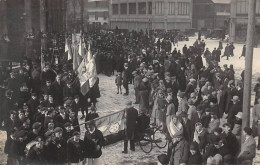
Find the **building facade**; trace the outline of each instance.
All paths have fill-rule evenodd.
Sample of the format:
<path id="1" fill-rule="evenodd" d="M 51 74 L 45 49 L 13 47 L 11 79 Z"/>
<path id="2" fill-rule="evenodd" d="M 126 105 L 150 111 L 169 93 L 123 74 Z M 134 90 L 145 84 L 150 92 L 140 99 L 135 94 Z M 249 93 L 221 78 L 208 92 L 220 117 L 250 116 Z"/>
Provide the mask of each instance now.
<path id="1" fill-rule="evenodd" d="M 200 30 L 203 28 L 212 29 L 214 29 L 215 25 L 214 26 L 215 15 L 214 2 L 213 4 L 212 0 L 193 0 L 193 15 L 192 17 L 193 23 L 192 27 L 197 29 Z"/>
<path id="2" fill-rule="evenodd" d="M 231 3 L 231 7 L 230 26 L 230 40 L 232 41 L 241 42 L 245 42 L 246 40 L 247 32 L 248 12 L 249 1 L 247 0 L 232 0 Z M 260 36 L 260 0 L 257 0 L 256 3 L 256 28 L 255 41 L 259 42 L 258 40 Z"/>
<path id="3" fill-rule="evenodd" d="M 228 30 L 229 28 L 230 12 L 230 8 L 231 8 L 230 6 L 231 0 L 212 0 L 214 4 L 215 18 L 214 22 L 215 28 Z"/>
<path id="4" fill-rule="evenodd" d="M 120 29 L 137 30 L 170 30 L 177 29 L 181 30 L 190 29 L 192 26 L 192 0 L 112 0 L 109 4 L 109 10 L 110 28 L 113 29 L 117 27 Z"/>
<path id="5" fill-rule="evenodd" d="M 200 30 L 203 28 L 212 29 L 228 29 L 228 23 L 230 16 L 230 1 L 232 0 L 194 0 L 193 5 L 193 28 Z"/>
<path id="6" fill-rule="evenodd" d="M 102 25 L 100 26 L 108 27 L 109 19 L 109 0 L 88 0 L 87 5 L 88 22 L 90 25 L 93 24 Z"/>

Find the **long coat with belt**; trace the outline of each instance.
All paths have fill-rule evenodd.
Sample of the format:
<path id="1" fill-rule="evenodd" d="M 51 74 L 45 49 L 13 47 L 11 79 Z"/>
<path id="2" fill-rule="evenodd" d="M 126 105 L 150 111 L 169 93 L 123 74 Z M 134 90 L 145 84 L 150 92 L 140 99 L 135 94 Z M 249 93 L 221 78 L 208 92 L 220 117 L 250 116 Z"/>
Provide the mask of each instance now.
<path id="1" fill-rule="evenodd" d="M 256 143 L 253 137 L 251 135 L 249 138 L 245 140 L 242 144 L 240 153 L 239 153 L 237 158 L 239 163 L 244 164 L 252 164 L 253 160 L 253 159 L 256 155 Z"/>
<path id="2" fill-rule="evenodd" d="M 183 163 L 186 164 L 188 162 L 189 154 L 189 144 L 186 140 L 182 139 L 181 141 L 177 143 L 175 147 L 173 149 L 172 154 L 170 160 L 170 164 L 177 165 L 179 165 Z"/>
<path id="3" fill-rule="evenodd" d="M 150 88 L 148 84 L 148 83 L 141 82 L 139 88 L 138 95 L 139 93 L 139 111 L 143 111 L 148 112 L 149 108 L 149 92 Z"/>
<path id="4" fill-rule="evenodd" d="M 134 135 L 137 121 L 138 116 L 138 112 L 135 108 L 131 107 L 125 109 L 125 139 L 129 140 L 133 140 L 134 139 Z"/>

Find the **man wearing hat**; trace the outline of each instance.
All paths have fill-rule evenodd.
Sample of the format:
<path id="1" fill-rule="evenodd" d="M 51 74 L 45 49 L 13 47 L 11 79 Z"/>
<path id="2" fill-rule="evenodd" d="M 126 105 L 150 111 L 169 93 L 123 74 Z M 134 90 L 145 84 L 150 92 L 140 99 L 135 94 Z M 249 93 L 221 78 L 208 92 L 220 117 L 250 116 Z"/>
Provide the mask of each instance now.
<path id="1" fill-rule="evenodd" d="M 75 131 L 72 138 L 68 140 L 67 145 L 67 160 L 69 165 L 82 165 L 82 161 L 84 160 L 85 154 L 85 148 L 84 141 L 80 139 L 80 132 Z"/>
<path id="2" fill-rule="evenodd" d="M 63 126 L 65 128 L 63 133 L 63 137 L 66 142 L 67 142 L 67 140 L 71 138 L 73 136 L 74 130 L 72 124 L 70 122 L 66 122 Z"/>
<path id="3" fill-rule="evenodd" d="M 184 138 L 182 135 L 180 135 L 176 136 L 173 140 L 173 148 L 172 152 L 173 151 L 170 157 L 170 164 L 173 165 L 178 165 L 187 164 L 188 160 L 189 152 L 189 144 Z"/>
<path id="4" fill-rule="evenodd" d="M 63 87 L 63 97 L 65 98 L 72 97 L 72 98 L 79 92 L 77 92 L 75 87 L 72 87 L 73 84 L 72 81 L 67 81 L 66 85 Z"/>
<path id="5" fill-rule="evenodd" d="M 14 92 L 14 96 L 16 97 L 19 91 L 19 87 L 20 87 L 17 82 L 18 82 L 17 77 L 16 79 L 15 73 L 13 70 L 10 74 L 10 76 L 7 80 L 7 85 L 8 89 L 13 91 Z"/>
<path id="6" fill-rule="evenodd" d="M 186 96 L 185 98 L 185 93 L 183 92 L 179 92 L 178 95 L 178 99 L 179 103 L 178 108 L 176 115 L 178 116 L 179 115 L 183 112 L 187 113 L 188 109 L 189 105 L 188 107 L 188 102 Z"/>
<path id="7" fill-rule="evenodd" d="M 125 63 L 124 66 L 124 70 L 122 75 L 123 77 L 123 85 L 126 91 L 127 92 L 123 95 L 126 96 L 129 94 L 129 88 L 128 87 L 131 76 L 130 71 L 128 67 L 128 63 Z"/>
<path id="8" fill-rule="evenodd" d="M 53 88 L 52 84 L 50 80 L 47 80 L 46 83 L 46 85 L 42 87 L 42 93 L 45 94 L 54 96 L 55 92 L 54 87 Z"/>
<path id="9" fill-rule="evenodd" d="M 86 115 L 85 122 L 90 121 L 94 119 L 99 117 L 98 113 L 96 112 L 96 108 L 93 104 L 90 108 L 90 110 L 88 114 Z"/>
<path id="10" fill-rule="evenodd" d="M 35 122 L 34 124 L 33 122 L 32 129 L 33 130 L 28 133 L 28 142 L 29 142 L 33 141 L 36 137 L 40 136 L 43 137 L 44 133 L 42 128 L 42 124 L 39 122 Z"/>
<path id="11" fill-rule="evenodd" d="M 130 101 L 126 103 L 126 107 L 124 111 L 125 113 L 125 134 L 124 147 L 124 151 L 123 149 L 122 153 L 127 153 L 128 151 L 128 141 L 130 141 L 130 150 L 135 151 L 135 142 L 134 144 L 135 130 L 136 126 L 138 117 L 138 111 L 132 106 L 132 102 Z"/>
<path id="12" fill-rule="evenodd" d="M 59 73 L 56 77 L 56 79 L 53 83 L 54 93 L 54 99 L 57 105 L 63 105 L 63 100 L 62 102 L 63 98 L 63 89 L 64 85 L 62 81 L 61 80 L 61 76 Z"/>
<path id="13" fill-rule="evenodd" d="M 196 130 L 193 130 L 194 126 L 193 128 L 192 123 L 188 118 L 188 117 L 187 113 L 182 113 L 179 117 L 181 118 L 181 122 L 183 126 L 183 136 L 185 140 L 189 143 L 190 143 L 193 141 L 194 131 Z"/>
<path id="14" fill-rule="evenodd" d="M 54 81 L 56 77 L 56 73 L 51 69 L 49 64 L 47 64 L 43 69 L 43 71 L 41 73 L 40 78 L 43 85 L 47 82 L 45 81 L 49 81 L 53 82 Z"/>
<path id="15" fill-rule="evenodd" d="M 188 82 L 185 92 L 185 94 L 188 98 L 190 95 L 190 94 L 194 92 L 196 88 L 196 80 L 194 79 L 189 79 L 189 84 Z"/>
<path id="16" fill-rule="evenodd" d="M 138 71 L 135 71 L 132 73 L 134 77 L 134 84 L 135 96 L 136 100 L 134 104 L 139 104 L 139 99 L 140 101 L 139 94 L 139 87 L 142 80 L 141 76 L 139 75 Z"/>
<path id="17" fill-rule="evenodd" d="M 228 82 L 228 88 L 226 90 L 226 97 L 225 108 L 225 112 L 226 114 L 230 112 L 229 111 L 231 107 L 234 103 L 232 103 L 232 99 L 234 95 L 235 97 L 237 94 L 237 89 L 235 87 L 234 81 L 232 80 Z"/>
<path id="18" fill-rule="evenodd" d="M 63 137 L 63 129 L 60 127 L 56 127 L 53 131 L 54 134 L 53 143 L 49 143 L 46 150 L 47 150 L 48 155 L 52 155 L 51 156 L 49 160 L 51 164 L 58 165 L 64 165 L 66 163 L 67 159 L 66 146 L 67 148 L 67 142 Z"/>
<path id="19" fill-rule="evenodd" d="M 241 134 L 242 120 L 243 113 L 242 112 L 238 112 L 236 116 L 235 114 L 236 120 L 235 118 L 234 126 L 232 130 L 232 132 L 236 137 L 240 145 L 241 139 Z"/>
<path id="20" fill-rule="evenodd" d="M 212 112 L 211 113 L 211 117 L 208 128 L 207 130 L 209 134 L 213 134 L 216 129 L 219 128 L 220 122 L 220 121 L 217 116 L 216 113 Z"/>
<path id="21" fill-rule="evenodd" d="M 12 146 L 10 150 L 13 150 L 13 153 L 19 164 L 25 164 L 25 159 L 24 150 L 27 144 L 27 136 L 28 132 L 24 130 L 20 129 L 22 130 L 18 130 L 14 132 L 13 136 L 14 138 Z"/>
<path id="22" fill-rule="evenodd" d="M 42 137 L 40 136 L 38 136 L 34 139 L 36 143 L 37 144 L 28 149 L 28 151 L 26 155 L 27 160 L 27 164 L 32 165 L 41 165 L 46 164 L 45 151 L 46 153 L 44 146 L 44 141 Z"/>
<path id="23" fill-rule="evenodd" d="M 144 112 L 148 113 L 149 107 L 149 91 L 150 89 L 149 82 L 148 78 L 145 77 L 145 79 L 144 77 L 140 83 L 138 91 L 139 93 L 139 111 L 146 111 Z"/>
<path id="24" fill-rule="evenodd" d="M 234 125 L 235 119 L 235 117 L 238 112 L 242 111 L 242 103 L 241 105 L 240 100 L 238 96 L 233 96 L 233 99 L 230 100 L 234 103 L 233 104 L 230 109 L 228 113 L 227 121 L 231 124 L 231 125 L 232 130 Z"/>
<path id="25" fill-rule="evenodd" d="M 192 142 L 190 145 L 190 154 L 189 159 L 187 163 L 187 165 L 202 165 L 202 156 L 199 150 L 199 146 L 197 142 Z"/>
<path id="26" fill-rule="evenodd" d="M 9 111 L 14 109 L 14 100 L 12 98 L 12 93 L 14 93 L 10 90 L 7 90 L 5 94 L 5 99 L 3 101 L 0 112 L 0 128 L 2 127 L 2 123 L 4 122 L 4 126 L 6 126 L 7 122 L 7 121 L 9 118 Z"/>
<path id="27" fill-rule="evenodd" d="M 97 129 L 96 125 L 94 121 L 90 121 L 87 125 L 86 123 L 86 130 L 84 138 L 84 141 L 86 149 L 85 156 L 85 161 L 83 162 L 87 161 L 87 164 L 90 165 L 96 165 L 100 164 L 100 158 L 102 154 L 102 147 L 104 146 L 105 142 L 104 136 L 103 135 L 101 131 Z"/>
<path id="28" fill-rule="evenodd" d="M 174 105 L 172 96 L 168 95 L 166 98 L 166 125 L 168 125 L 170 123 L 172 115 L 175 115 L 176 114 L 175 105 Z"/>
<path id="29" fill-rule="evenodd" d="M 76 112 L 75 113 L 75 117 L 77 118 L 78 117 L 78 113 L 81 112 L 82 113 L 82 117 L 80 119 L 86 118 L 85 117 L 84 111 L 81 101 L 80 103 L 80 99 L 79 95 L 75 95 L 74 98 L 74 100 L 71 106 L 72 111 Z"/>
<path id="30" fill-rule="evenodd" d="M 229 123 L 225 123 L 224 125 L 223 123 L 224 133 L 222 133 L 222 135 L 224 139 L 225 144 L 228 148 L 232 155 L 235 156 L 237 155 L 240 147 L 236 137 L 231 131 L 232 131 L 231 128 L 231 124 Z"/>
<path id="31" fill-rule="evenodd" d="M 252 129 L 249 127 L 245 127 L 243 131 L 243 135 L 245 136 L 245 139 L 243 143 L 242 144 L 241 149 L 237 157 L 237 160 L 238 164 L 243 165 L 252 165 L 253 163 L 253 159 L 255 158 L 256 154 L 256 143 L 252 135 Z"/>

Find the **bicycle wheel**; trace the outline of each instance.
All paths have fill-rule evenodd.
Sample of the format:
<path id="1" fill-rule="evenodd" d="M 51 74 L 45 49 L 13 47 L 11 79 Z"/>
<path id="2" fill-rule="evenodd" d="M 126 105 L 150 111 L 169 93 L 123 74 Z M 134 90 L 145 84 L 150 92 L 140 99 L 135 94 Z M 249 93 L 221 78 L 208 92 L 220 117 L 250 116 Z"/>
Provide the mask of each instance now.
<path id="1" fill-rule="evenodd" d="M 151 136 L 145 133 L 141 139 L 140 137 L 139 143 L 141 150 L 146 153 L 150 153 L 153 147 L 152 142 Z"/>
<path id="2" fill-rule="evenodd" d="M 156 130 L 153 136 L 154 143 L 155 143 L 158 148 L 162 148 L 166 147 L 167 143 L 167 141 L 166 136 L 164 132 L 160 130 Z"/>

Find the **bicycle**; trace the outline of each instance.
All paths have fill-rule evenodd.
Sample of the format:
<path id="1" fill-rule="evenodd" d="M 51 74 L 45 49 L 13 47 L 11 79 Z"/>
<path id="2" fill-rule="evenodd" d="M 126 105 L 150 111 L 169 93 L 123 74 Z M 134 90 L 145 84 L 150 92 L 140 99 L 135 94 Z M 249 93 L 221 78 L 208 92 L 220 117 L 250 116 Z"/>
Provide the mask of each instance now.
<path id="1" fill-rule="evenodd" d="M 139 145 L 142 151 L 146 153 L 150 153 L 152 151 L 153 147 L 153 143 L 155 143 L 156 146 L 161 149 L 166 147 L 167 144 L 166 135 L 164 131 L 160 130 L 160 127 L 155 126 L 151 126 L 153 127 L 147 128 L 142 134 L 141 132 L 141 137 L 140 135 L 138 140 L 139 144 Z"/>

